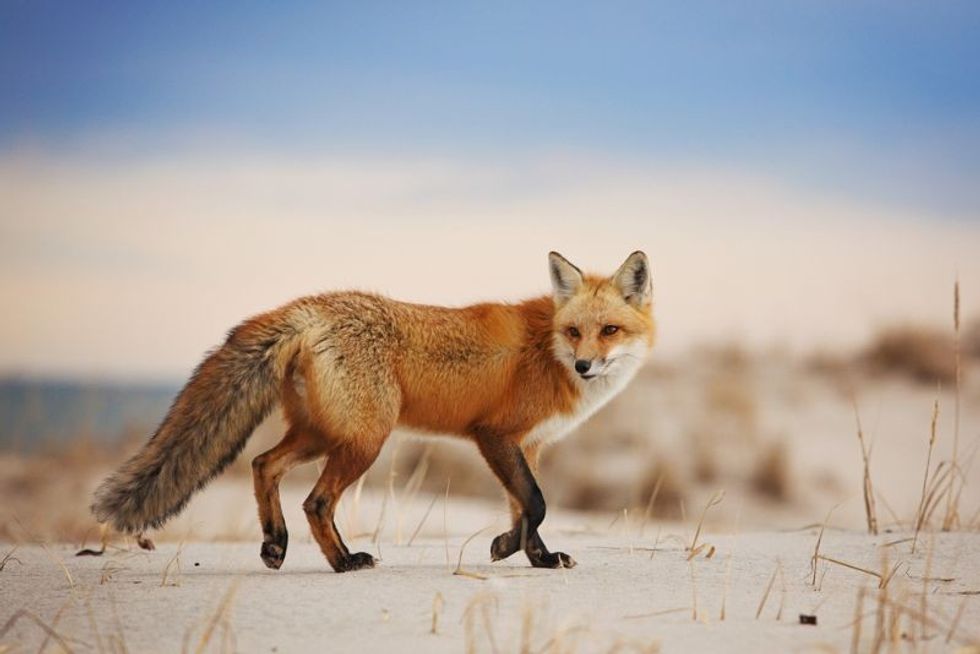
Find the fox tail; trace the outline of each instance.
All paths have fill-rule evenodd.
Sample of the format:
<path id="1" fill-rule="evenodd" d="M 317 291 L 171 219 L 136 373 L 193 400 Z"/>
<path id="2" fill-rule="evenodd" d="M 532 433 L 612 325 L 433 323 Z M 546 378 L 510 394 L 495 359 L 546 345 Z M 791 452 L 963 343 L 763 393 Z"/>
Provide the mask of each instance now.
<path id="1" fill-rule="evenodd" d="M 138 532 L 157 527 L 182 510 L 193 494 L 226 468 L 241 452 L 252 432 L 276 404 L 285 372 L 298 348 L 298 330 L 280 313 L 273 312 L 244 322 L 230 332 L 224 344 L 206 357 L 177 396 L 159 427 L 146 444 L 97 488 L 91 508 L 97 519 L 125 532 Z"/>

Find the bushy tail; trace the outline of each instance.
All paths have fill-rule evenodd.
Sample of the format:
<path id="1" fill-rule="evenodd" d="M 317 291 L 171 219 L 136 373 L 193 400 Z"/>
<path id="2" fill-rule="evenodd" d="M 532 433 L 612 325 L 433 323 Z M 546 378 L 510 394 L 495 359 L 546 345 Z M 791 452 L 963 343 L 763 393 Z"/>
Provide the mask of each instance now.
<path id="1" fill-rule="evenodd" d="M 161 425 L 142 449 L 103 482 L 95 493 L 92 509 L 99 522 L 108 522 L 121 531 L 138 532 L 159 526 L 182 509 L 193 494 L 228 466 L 239 454 L 253 431 L 276 404 L 284 371 L 296 349 L 297 333 L 280 314 L 271 313 L 248 321 L 233 329 L 223 346 L 207 356 L 175 399 Z"/>

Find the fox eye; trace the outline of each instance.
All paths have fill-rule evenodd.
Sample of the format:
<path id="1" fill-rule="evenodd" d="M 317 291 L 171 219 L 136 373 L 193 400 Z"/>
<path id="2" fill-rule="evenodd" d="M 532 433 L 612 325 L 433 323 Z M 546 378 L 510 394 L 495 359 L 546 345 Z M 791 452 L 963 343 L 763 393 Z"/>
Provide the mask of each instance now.
<path id="1" fill-rule="evenodd" d="M 572 338 L 580 338 L 581 334 L 578 328 L 573 326 L 567 328 L 567 334 Z"/>
<path id="2" fill-rule="evenodd" d="M 610 336 L 616 333 L 620 329 L 619 326 L 613 325 L 605 325 L 602 329 L 602 334 L 606 336 Z"/>

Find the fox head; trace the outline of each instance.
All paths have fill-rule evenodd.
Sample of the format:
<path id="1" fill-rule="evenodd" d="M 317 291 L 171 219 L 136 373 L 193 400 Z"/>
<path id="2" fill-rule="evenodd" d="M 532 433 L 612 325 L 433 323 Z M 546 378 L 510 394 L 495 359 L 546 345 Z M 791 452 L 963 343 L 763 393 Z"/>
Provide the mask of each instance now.
<path id="1" fill-rule="evenodd" d="M 654 326 L 652 315 L 652 288 L 648 258 L 642 251 L 632 253 L 611 277 L 587 275 L 555 251 L 548 254 L 555 306 L 554 323 L 554 351 L 557 359 L 577 377 L 587 381 L 637 369 L 653 344 Z"/>

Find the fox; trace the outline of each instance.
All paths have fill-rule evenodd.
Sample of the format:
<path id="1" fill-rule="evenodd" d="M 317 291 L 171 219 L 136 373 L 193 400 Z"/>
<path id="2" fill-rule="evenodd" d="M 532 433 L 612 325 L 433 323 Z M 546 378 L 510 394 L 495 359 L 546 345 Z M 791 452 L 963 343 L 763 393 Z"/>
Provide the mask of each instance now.
<path id="1" fill-rule="evenodd" d="M 301 464 L 322 460 L 322 472 L 302 506 L 314 538 L 333 571 L 344 572 L 375 567 L 376 559 L 366 552 L 350 552 L 335 524 L 334 513 L 343 492 L 368 470 L 396 426 L 421 434 L 457 436 L 472 441 L 507 493 L 512 527 L 491 540 L 491 561 L 501 561 L 522 550 L 532 567 L 569 569 L 577 564 L 567 553 L 549 550 L 538 533 L 546 512 L 546 502 L 536 479 L 541 449 L 566 435 L 620 392 L 636 374 L 654 345 L 651 273 L 647 255 L 637 250 L 609 277 L 586 274 L 557 252 L 549 252 L 551 293 L 516 303 L 484 303 L 455 308 L 407 303 L 360 291 L 341 291 L 303 297 L 242 322 L 198 365 L 147 443 L 96 488 L 91 509 L 97 520 L 124 533 L 144 534 L 180 512 L 194 495 L 238 457 L 254 429 L 279 405 L 288 427 L 281 441 L 252 461 L 254 491 L 263 538 L 259 556 L 270 570 L 282 567 L 289 542 L 278 489 L 284 474 Z"/>

